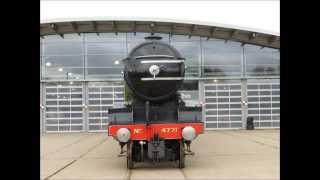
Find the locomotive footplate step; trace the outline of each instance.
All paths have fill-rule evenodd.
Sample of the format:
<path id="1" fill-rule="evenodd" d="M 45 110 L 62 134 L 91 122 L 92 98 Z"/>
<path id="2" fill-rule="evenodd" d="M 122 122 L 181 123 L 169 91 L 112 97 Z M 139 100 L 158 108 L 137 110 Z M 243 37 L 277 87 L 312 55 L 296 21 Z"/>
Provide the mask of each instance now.
<path id="1" fill-rule="evenodd" d="M 190 146 L 191 145 L 191 141 L 185 141 L 185 143 L 187 146 L 187 150 L 185 151 L 185 155 L 195 155 L 195 153 L 191 151 Z"/>
<path id="2" fill-rule="evenodd" d="M 120 157 L 127 156 L 126 152 L 128 152 L 122 148 L 125 146 L 125 143 L 121 143 L 120 141 L 119 145 L 120 143 L 120 149 L 121 147 L 120 152 L 118 155 L 118 157 Z"/>
<path id="3" fill-rule="evenodd" d="M 123 153 L 120 152 L 120 154 L 118 154 L 118 157 L 126 157 L 127 155 L 126 151 L 121 152 Z"/>

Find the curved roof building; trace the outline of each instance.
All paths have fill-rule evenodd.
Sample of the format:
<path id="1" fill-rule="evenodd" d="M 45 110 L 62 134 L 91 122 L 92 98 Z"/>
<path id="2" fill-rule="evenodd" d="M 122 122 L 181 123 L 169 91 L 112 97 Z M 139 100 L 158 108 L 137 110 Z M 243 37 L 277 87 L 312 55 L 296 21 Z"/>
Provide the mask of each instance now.
<path id="1" fill-rule="evenodd" d="M 153 34 L 162 36 L 162 41 L 173 45 L 186 59 L 186 80 L 180 91 L 188 104 L 204 103 L 203 118 L 207 130 L 216 129 L 241 129 L 246 127 L 246 119 L 253 116 L 255 128 L 278 128 L 280 123 L 280 35 L 276 33 L 234 26 L 201 22 L 188 22 L 166 19 L 110 18 L 83 19 L 59 19 L 40 22 L 40 51 L 41 71 L 40 78 L 41 90 L 41 132 L 53 132 L 106 131 L 106 126 L 108 122 L 107 113 L 108 108 L 123 103 L 122 61 L 134 46 L 144 41 L 144 37 Z"/>

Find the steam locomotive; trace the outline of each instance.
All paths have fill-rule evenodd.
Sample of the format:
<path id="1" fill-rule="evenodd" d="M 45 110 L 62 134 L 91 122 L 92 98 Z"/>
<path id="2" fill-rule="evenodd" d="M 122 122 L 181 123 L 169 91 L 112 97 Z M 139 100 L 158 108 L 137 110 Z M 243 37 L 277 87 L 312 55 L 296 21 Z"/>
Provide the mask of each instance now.
<path id="1" fill-rule="evenodd" d="M 203 124 L 201 120 L 202 109 L 201 105 L 187 106 L 177 91 L 183 83 L 185 71 L 185 60 L 175 48 L 161 41 L 161 37 L 152 35 L 145 38 L 146 41 L 136 46 L 123 61 L 124 67 L 124 78 L 126 85 L 126 95 L 132 98 L 122 107 L 113 108 L 108 110 L 108 115 L 110 120 L 108 126 L 108 135 L 113 137 L 119 142 L 120 148 L 120 156 L 126 156 L 127 160 L 127 168 L 132 169 L 136 163 L 146 161 L 159 162 L 163 160 L 175 162 L 179 168 L 185 168 L 185 156 L 194 154 L 190 148 L 190 144 L 199 134 L 203 133 Z M 126 150 L 123 149 L 126 145 Z"/>

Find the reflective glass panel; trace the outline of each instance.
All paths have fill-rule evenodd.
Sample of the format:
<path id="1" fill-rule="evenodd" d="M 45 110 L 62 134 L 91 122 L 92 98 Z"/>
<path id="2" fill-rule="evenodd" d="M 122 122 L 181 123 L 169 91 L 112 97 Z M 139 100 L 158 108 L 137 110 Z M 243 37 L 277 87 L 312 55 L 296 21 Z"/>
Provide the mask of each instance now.
<path id="1" fill-rule="evenodd" d="M 231 41 L 226 42 L 222 40 L 208 40 L 202 39 L 201 43 L 202 43 L 203 58 L 203 62 L 204 66 L 203 69 L 204 75 L 217 75 L 221 76 L 230 75 L 240 75 L 241 73 L 242 48 L 239 43 L 235 42 L 229 42 Z"/>
<path id="2" fill-rule="evenodd" d="M 266 48 L 262 48 L 259 46 L 249 45 L 245 45 L 244 48 L 245 57 L 246 61 L 246 71 L 247 75 L 278 75 L 280 72 L 280 53 L 278 49 Z"/>

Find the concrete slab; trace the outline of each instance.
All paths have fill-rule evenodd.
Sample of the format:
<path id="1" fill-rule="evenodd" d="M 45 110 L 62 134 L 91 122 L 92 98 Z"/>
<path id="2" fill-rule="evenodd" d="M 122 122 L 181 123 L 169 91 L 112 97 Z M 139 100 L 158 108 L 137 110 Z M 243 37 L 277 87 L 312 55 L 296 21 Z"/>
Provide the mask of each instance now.
<path id="1" fill-rule="evenodd" d="M 81 159 L 90 159 L 103 158 L 114 159 L 118 159 L 118 155 L 120 151 L 120 147 L 118 142 L 111 137 L 108 137 L 108 140 L 104 142 L 100 145 L 95 148 L 95 149 L 91 151 L 87 154 Z"/>
<path id="2" fill-rule="evenodd" d="M 50 180 L 59 180 L 63 179 L 66 180 L 70 179 L 85 180 L 89 180 L 93 179 L 98 180 L 98 179 L 109 180 L 124 180 L 128 179 L 129 175 L 129 171 L 126 168 L 126 164 L 124 160 L 105 158 L 88 158 L 84 159 L 81 159 L 77 161 L 71 165 L 67 168 L 60 172 L 50 178 Z"/>
<path id="3" fill-rule="evenodd" d="M 129 171 L 127 170 L 126 165 L 125 157 L 119 157 L 117 156 L 120 150 L 118 143 L 114 140 L 110 138 L 97 146 L 89 152 L 68 167 L 51 178 L 49 179 L 75 179 L 79 180 L 98 179 L 120 179 L 127 179 L 129 175 Z"/>
<path id="4" fill-rule="evenodd" d="M 126 158 L 117 156 L 119 149 L 118 143 L 113 138 L 107 138 L 106 133 L 59 134 L 54 137 L 54 135 L 45 136 L 40 140 L 43 142 L 41 150 L 43 150 L 41 160 L 41 177 L 43 178 L 51 175 L 50 179 L 75 179 L 79 180 L 102 179 L 131 179 L 135 180 L 154 179 L 257 179 L 279 179 L 279 130 L 262 130 L 246 131 L 242 130 L 232 131 L 222 131 L 220 130 L 207 132 L 196 139 L 192 144 L 192 149 L 197 155 L 186 157 L 186 168 L 181 170 L 176 167 L 174 163 L 165 162 L 155 165 L 148 163 L 137 164 L 134 169 L 130 171 L 126 169 Z"/>
<path id="5" fill-rule="evenodd" d="M 41 157 L 43 156 L 57 151 L 72 144 L 80 142 L 83 139 L 89 136 L 87 133 L 81 133 L 67 134 L 63 134 L 49 133 L 47 134 L 43 134 L 41 135 L 40 146 L 41 150 L 40 148 Z"/>
<path id="6" fill-rule="evenodd" d="M 73 159 L 57 159 L 45 160 L 41 159 L 40 166 L 40 178 L 43 179 L 52 175 L 60 169 L 62 168 L 73 161 Z"/>
<path id="7" fill-rule="evenodd" d="M 183 171 L 189 179 L 250 179 L 254 180 L 259 179 L 279 179 L 279 166 L 276 166 L 279 162 L 275 160 L 270 160 L 270 156 L 256 156 L 240 155 L 234 156 L 230 155 L 228 156 L 213 156 L 205 158 L 189 158 L 186 163 L 186 167 Z"/>
<path id="8" fill-rule="evenodd" d="M 230 134 L 228 135 L 238 136 L 238 137 L 247 139 L 257 143 L 261 143 L 268 146 L 273 146 L 277 148 L 279 148 L 280 144 L 280 134 L 273 131 L 260 130 L 257 130 L 253 131 L 228 131 L 224 132 Z"/>
<path id="9" fill-rule="evenodd" d="M 279 169 L 280 169 L 279 152 L 279 141 L 273 140 L 273 143 L 268 142 L 268 134 L 271 134 L 275 138 L 280 131 L 275 131 L 271 133 L 266 130 L 256 130 L 254 131 L 214 131 L 205 133 L 195 141 L 192 144 L 193 148 L 192 150 L 196 152 L 196 156 L 189 156 L 186 161 L 186 168 L 183 170 L 187 177 L 191 179 L 279 179 L 280 174 Z M 257 134 L 267 134 L 265 138 L 261 138 L 257 141 Z"/>
<path id="10" fill-rule="evenodd" d="M 77 143 L 74 143 L 67 146 L 53 153 L 44 156 L 43 159 L 52 159 L 71 158 L 76 158 L 87 152 L 91 149 L 95 147 L 94 146 L 107 140 L 108 137 L 107 134 L 100 133 L 98 134 L 90 134 L 85 138 L 80 139 Z"/>
<path id="11" fill-rule="evenodd" d="M 71 163 L 73 163 L 101 143 L 107 139 L 107 135 L 104 133 L 84 133 L 80 134 L 77 133 L 73 134 L 48 134 L 41 138 L 41 149 L 42 153 L 40 165 L 41 169 L 41 179 L 43 179 L 53 175 L 59 171 L 63 169 Z"/>
<path id="12" fill-rule="evenodd" d="M 169 163 L 163 163 L 160 165 L 156 165 L 154 166 L 150 164 L 149 167 L 145 166 L 142 166 L 138 167 L 131 172 L 130 180 L 151 180 L 149 179 L 156 180 L 182 180 L 186 179 L 186 178 L 181 170 L 176 167 L 170 167 Z"/>
<path id="13" fill-rule="evenodd" d="M 212 132 L 207 132 L 198 137 L 192 144 L 192 148 L 197 154 L 203 156 L 201 157 L 206 157 L 214 155 L 226 155 L 231 154 L 236 155 L 245 154 L 249 155 L 250 154 L 259 154 L 261 155 L 265 153 L 277 153 L 277 147 L 270 147 L 254 141 L 244 135 L 235 135 L 234 132 L 226 131 L 210 131 Z M 253 137 L 256 134 L 252 134 Z"/>

